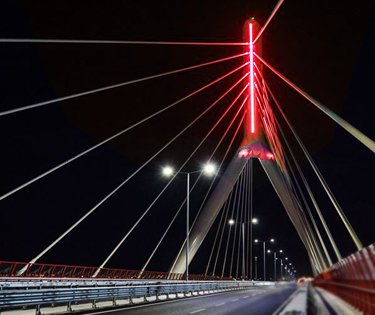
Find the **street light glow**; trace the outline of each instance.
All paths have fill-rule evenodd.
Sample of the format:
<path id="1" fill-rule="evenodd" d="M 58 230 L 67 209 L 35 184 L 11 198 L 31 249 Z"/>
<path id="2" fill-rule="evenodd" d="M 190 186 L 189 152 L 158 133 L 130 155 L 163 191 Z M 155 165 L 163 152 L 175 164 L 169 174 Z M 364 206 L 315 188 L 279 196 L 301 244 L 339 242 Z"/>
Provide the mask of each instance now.
<path id="1" fill-rule="evenodd" d="M 257 218 L 253 218 L 252 221 L 252 223 L 255 224 L 253 225 L 258 224 L 258 222 L 259 222 Z"/>
<path id="2" fill-rule="evenodd" d="M 267 253 L 271 253 L 271 250 L 267 250 Z"/>
<path id="3" fill-rule="evenodd" d="M 228 221 L 229 225 L 234 225 L 235 221 L 232 219 L 231 219 Z"/>
<path id="4" fill-rule="evenodd" d="M 167 176 L 171 176 L 173 173 L 174 172 L 172 167 L 168 166 L 167 166 L 163 168 L 163 175 Z"/>
<path id="5" fill-rule="evenodd" d="M 254 241 L 255 243 L 259 243 L 257 242 L 260 240 L 256 239 Z"/>
<path id="6" fill-rule="evenodd" d="M 213 174 L 215 172 L 216 168 L 213 164 L 207 164 L 204 168 L 204 172 L 208 174 Z"/>
<path id="7" fill-rule="evenodd" d="M 274 242 L 275 240 L 273 238 L 269 241 Z"/>
<path id="8" fill-rule="evenodd" d="M 278 251 L 281 253 L 283 253 L 283 250 Z"/>

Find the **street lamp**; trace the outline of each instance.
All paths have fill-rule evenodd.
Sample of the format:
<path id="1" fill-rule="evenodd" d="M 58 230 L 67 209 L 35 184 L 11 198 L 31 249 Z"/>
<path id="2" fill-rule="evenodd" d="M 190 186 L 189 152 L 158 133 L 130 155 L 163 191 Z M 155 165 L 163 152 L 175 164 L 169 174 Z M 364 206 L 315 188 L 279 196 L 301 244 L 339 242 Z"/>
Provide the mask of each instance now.
<path id="1" fill-rule="evenodd" d="M 258 223 L 258 219 L 254 218 L 250 221 L 245 222 L 241 222 L 242 238 L 242 242 L 243 244 L 242 249 L 243 253 L 242 258 L 243 256 L 242 263 L 242 277 L 244 280 L 246 276 L 245 267 L 245 224 L 248 223 L 256 224 Z M 229 225 L 232 226 L 236 223 L 234 219 L 230 219 L 228 222 Z"/>
<path id="2" fill-rule="evenodd" d="M 276 282 L 277 280 L 276 264 L 277 256 L 277 251 L 275 251 L 277 250 L 273 251 L 274 257 L 274 278 Z M 271 250 L 267 250 L 267 253 L 272 253 L 272 251 Z M 279 253 L 283 253 L 283 250 L 279 250 Z"/>
<path id="3" fill-rule="evenodd" d="M 203 170 L 199 170 L 191 172 L 179 172 L 179 173 L 187 175 L 187 187 L 186 208 L 187 208 L 186 215 L 186 281 L 188 281 L 189 273 L 188 269 L 189 263 L 189 232 L 190 226 L 189 222 L 190 192 L 190 174 L 201 172 L 205 173 L 206 175 L 210 175 L 214 173 L 216 171 L 216 167 L 212 164 L 207 163 L 204 167 Z M 173 175 L 174 175 L 174 171 L 172 167 L 168 166 L 167 166 L 163 168 L 163 173 L 164 175 L 169 177 Z"/>
<path id="4" fill-rule="evenodd" d="M 263 266 L 264 264 L 263 269 L 264 275 L 263 280 L 266 281 L 266 257 L 265 244 L 269 242 L 272 243 L 275 241 L 272 237 L 270 240 L 266 240 L 266 241 L 255 239 L 254 241 L 255 243 L 259 243 L 262 242 L 263 244 Z"/>

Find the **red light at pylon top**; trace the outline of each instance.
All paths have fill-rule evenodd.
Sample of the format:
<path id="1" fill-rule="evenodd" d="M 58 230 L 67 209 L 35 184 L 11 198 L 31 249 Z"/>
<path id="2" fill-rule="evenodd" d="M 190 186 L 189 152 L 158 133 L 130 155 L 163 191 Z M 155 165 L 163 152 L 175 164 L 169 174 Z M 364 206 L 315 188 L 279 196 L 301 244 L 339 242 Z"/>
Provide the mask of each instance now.
<path id="1" fill-rule="evenodd" d="M 273 160 L 274 162 L 275 158 L 275 157 L 273 153 L 269 152 L 265 154 L 267 155 L 265 156 L 269 159 L 267 160 Z"/>
<path id="2" fill-rule="evenodd" d="M 248 157 L 250 153 L 249 150 L 241 150 L 239 153 L 239 157 Z"/>
<path id="3" fill-rule="evenodd" d="M 253 24 L 249 22 L 249 47 L 250 61 L 249 65 L 250 91 L 250 119 L 251 133 L 255 133 L 255 109 L 254 88 L 254 69 L 253 48 Z"/>

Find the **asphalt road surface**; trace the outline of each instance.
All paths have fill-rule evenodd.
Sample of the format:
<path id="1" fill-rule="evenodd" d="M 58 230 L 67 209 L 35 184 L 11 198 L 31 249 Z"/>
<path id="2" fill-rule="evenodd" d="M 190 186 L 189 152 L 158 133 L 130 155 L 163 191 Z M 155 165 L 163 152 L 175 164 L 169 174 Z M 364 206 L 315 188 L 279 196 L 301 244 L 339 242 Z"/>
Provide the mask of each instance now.
<path id="1" fill-rule="evenodd" d="M 95 312 L 91 314 L 124 315 L 156 314 L 171 315 L 180 315 L 191 314 L 204 315 L 213 314 L 217 315 L 224 314 L 232 314 L 239 315 L 243 314 L 266 315 L 272 315 L 289 297 L 297 289 L 297 285 L 280 285 L 275 287 L 261 288 L 253 288 L 245 290 L 231 291 L 229 292 L 186 298 L 132 306 L 120 309 Z"/>

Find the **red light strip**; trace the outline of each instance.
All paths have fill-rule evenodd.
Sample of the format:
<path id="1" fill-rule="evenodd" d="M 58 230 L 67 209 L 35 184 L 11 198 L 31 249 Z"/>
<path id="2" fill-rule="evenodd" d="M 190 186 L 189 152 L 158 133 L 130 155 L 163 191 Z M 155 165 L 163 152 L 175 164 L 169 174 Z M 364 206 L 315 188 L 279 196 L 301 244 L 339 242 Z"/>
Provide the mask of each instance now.
<path id="1" fill-rule="evenodd" d="M 249 45 L 250 61 L 249 65 L 250 81 L 250 98 L 251 112 L 250 110 L 251 118 L 251 133 L 255 133 L 255 115 L 254 86 L 254 73 L 253 46 L 253 32 L 252 23 L 249 23 Z"/>

